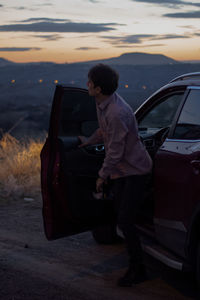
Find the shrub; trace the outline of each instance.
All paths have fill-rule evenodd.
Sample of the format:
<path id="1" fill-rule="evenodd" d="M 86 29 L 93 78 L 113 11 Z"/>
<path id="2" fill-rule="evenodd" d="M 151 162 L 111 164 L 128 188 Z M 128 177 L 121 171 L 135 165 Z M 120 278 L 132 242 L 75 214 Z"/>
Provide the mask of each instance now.
<path id="1" fill-rule="evenodd" d="M 0 142 L 0 192 L 1 196 L 6 197 L 12 198 L 25 197 L 33 197 L 37 195 L 40 191 L 40 152 L 43 145 L 43 142 L 39 140 L 35 140 L 31 139 L 27 141 L 20 141 L 15 138 L 9 134 L 4 134 Z"/>

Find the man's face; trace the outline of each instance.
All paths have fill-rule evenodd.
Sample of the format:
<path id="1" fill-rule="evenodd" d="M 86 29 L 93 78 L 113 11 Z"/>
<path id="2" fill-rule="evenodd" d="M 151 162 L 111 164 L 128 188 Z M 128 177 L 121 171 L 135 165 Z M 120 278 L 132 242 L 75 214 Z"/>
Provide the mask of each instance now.
<path id="1" fill-rule="evenodd" d="M 98 87 L 95 87 L 93 82 L 89 77 L 88 80 L 87 84 L 88 88 L 88 92 L 90 96 L 94 96 L 94 97 L 98 96 L 101 91 L 100 87 L 96 86 Z"/>

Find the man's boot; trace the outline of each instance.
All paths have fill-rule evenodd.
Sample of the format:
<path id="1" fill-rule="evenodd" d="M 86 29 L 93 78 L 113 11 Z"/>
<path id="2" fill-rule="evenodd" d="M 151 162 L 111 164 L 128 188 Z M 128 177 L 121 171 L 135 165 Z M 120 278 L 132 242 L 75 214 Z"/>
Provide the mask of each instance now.
<path id="1" fill-rule="evenodd" d="M 137 284 L 146 280 L 147 279 L 146 272 L 145 268 L 143 264 L 140 264 L 140 265 L 133 267 L 135 266 L 130 265 L 128 269 L 124 275 L 124 276 L 119 279 L 117 283 L 118 286 L 125 287 L 130 287 L 134 284 Z"/>

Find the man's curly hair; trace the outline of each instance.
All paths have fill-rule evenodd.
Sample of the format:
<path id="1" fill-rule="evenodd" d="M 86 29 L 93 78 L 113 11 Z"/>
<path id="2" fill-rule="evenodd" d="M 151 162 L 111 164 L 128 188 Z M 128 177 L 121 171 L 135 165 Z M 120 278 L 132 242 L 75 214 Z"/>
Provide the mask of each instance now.
<path id="1" fill-rule="evenodd" d="M 97 64 L 97 65 L 91 68 L 88 73 L 88 78 L 94 83 L 94 87 L 100 87 L 101 89 L 102 94 L 106 95 L 110 95 L 114 93 L 117 89 L 118 88 L 118 84 L 119 76 L 117 72 L 109 66 L 104 64 Z"/>

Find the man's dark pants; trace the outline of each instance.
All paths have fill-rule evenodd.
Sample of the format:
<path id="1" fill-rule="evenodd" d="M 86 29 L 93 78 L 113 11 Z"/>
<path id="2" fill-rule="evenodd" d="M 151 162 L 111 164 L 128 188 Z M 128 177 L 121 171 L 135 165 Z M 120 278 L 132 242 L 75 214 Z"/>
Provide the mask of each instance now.
<path id="1" fill-rule="evenodd" d="M 117 223 L 119 227 L 122 231 L 124 236 L 127 247 L 130 262 L 129 267 L 137 270 L 143 263 L 143 258 L 141 245 L 135 225 L 136 221 L 136 217 L 138 210 L 139 210 L 144 199 L 144 194 L 150 175 L 133 175 L 112 180 L 113 184 L 113 188 L 115 207 L 117 218 Z"/>

